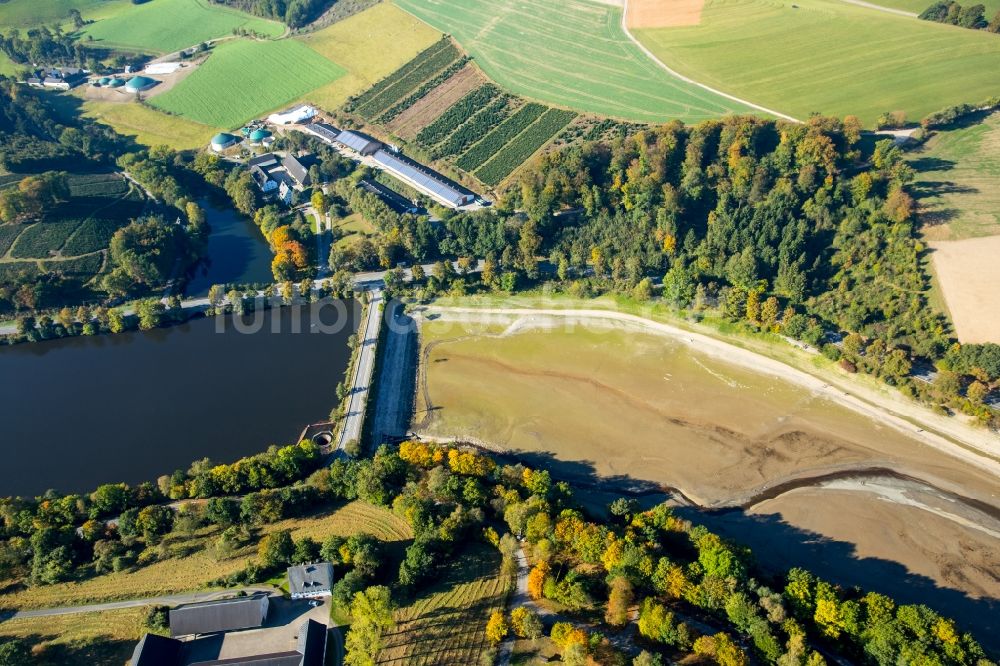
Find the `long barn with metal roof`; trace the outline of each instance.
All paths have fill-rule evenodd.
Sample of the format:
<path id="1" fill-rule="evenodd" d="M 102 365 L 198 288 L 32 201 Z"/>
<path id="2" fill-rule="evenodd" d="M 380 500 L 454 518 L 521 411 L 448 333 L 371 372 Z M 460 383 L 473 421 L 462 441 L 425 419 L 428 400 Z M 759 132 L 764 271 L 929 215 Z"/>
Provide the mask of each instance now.
<path id="1" fill-rule="evenodd" d="M 473 194 L 463 191 L 439 174 L 413 161 L 380 149 L 373 156 L 374 161 L 380 166 L 414 188 L 446 206 L 456 208 L 471 203 L 475 198 Z"/>

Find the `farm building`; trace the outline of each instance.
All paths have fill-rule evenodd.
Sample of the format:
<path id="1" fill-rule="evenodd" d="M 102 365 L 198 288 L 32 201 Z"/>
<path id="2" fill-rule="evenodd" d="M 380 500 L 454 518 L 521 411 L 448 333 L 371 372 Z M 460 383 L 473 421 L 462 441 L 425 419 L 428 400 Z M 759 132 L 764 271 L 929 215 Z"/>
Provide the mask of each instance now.
<path id="1" fill-rule="evenodd" d="M 263 193 L 269 194 L 277 190 L 278 198 L 287 205 L 291 205 L 294 191 L 302 191 L 312 183 L 307 169 L 295 156 L 289 155 L 281 157 L 273 153 L 268 153 L 254 158 L 246 162 L 255 183 Z"/>
<path id="2" fill-rule="evenodd" d="M 334 569 L 332 564 L 328 562 L 292 566 L 287 569 L 287 574 L 291 599 L 312 598 L 331 595 L 334 578 Z"/>
<path id="3" fill-rule="evenodd" d="M 248 139 L 251 144 L 259 145 L 266 142 L 271 136 L 271 132 L 262 128 L 260 128 L 255 130 L 248 135 Z"/>
<path id="4" fill-rule="evenodd" d="M 136 93 L 147 90 L 158 84 L 160 81 L 144 76 L 140 75 L 131 78 L 125 85 L 125 91 L 132 93 Z"/>
<path id="5" fill-rule="evenodd" d="M 182 67 L 182 64 L 178 62 L 165 62 L 161 63 L 154 63 L 146 66 L 144 72 L 149 75 L 167 75 L 175 72 Z"/>
<path id="6" fill-rule="evenodd" d="M 361 155 L 366 156 L 374 154 L 381 148 L 381 144 L 371 137 L 359 132 L 346 130 L 339 133 L 334 140 L 337 143 L 344 147 L 348 148 Z"/>
<path id="7" fill-rule="evenodd" d="M 310 123 L 302 127 L 303 130 L 318 137 L 328 144 L 333 144 L 340 133 L 339 129 L 327 123 Z"/>
<path id="8" fill-rule="evenodd" d="M 215 135 L 211 141 L 211 148 L 216 151 L 220 152 L 230 148 L 240 142 L 240 138 L 234 135 L 223 132 Z"/>
<path id="9" fill-rule="evenodd" d="M 306 105 L 302 105 L 282 112 L 272 114 L 267 118 L 268 122 L 278 125 L 297 124 L 310 119 L 317 115 L 317 110 L 310 106 Z"/>
<path id="10" fill-rule="evenodd" d="M 456 208 L 472 203 L 475 198 L 473 194 L 461 188 L 436 172 L 412 160 L 383 150 L 378 150 L 373 157 L 376 164 L 400 180 L 445 206 L 452 208 Z"/>
<path id="11" fill-rule="evenodd" d="M 25 80 L 27 84 L 34 87 L 68 90 L 86 81 L 85 71 L 79 68 L 65 67 L 46 67 L 37 71 L 30 77 Z"/>
<path id="12" fill-rule="evenodd" d="M 215 633 L 261 627 L 267 618 L 270 602 L 267 594 L 259 593 L 251 596 L 238 597 L 216 601 L 186 604 L 170 610 L 169 615 L 169 624 L 172 637 Z"/>
<path id="13" fill-rule="evenodd" d="M 213 650 L 210 645 L 199 651 L 199 641 L 184 641 L 146 633 L 136 646 L 130 661 L 131 666 L 205 666 L 211 664 L 237 666 L 323 666 L 326 658 L 328 627 L 313 619 L 307 619 L 298 626 L 294 643 L 285 643 L 283 639 L 274 637 L 276 629 L 265 629 L 263 634 L 258 640 L 258 654 L 248 654 L 222 659 L 204 660 L 204 651 L 212 654 Z M 220 648 L 216 639 L 213 652 L 218 655 Z"/>
<path id="14" fill-rule="evenodd" d="M 361 179 L 358 183 L 358 187 L 378 196 L 392 209 L 399 214 L 410 213 L 415 214 L 419 212 L 419 207 L 402 195 L 381 183 L 367 179 Z"/>

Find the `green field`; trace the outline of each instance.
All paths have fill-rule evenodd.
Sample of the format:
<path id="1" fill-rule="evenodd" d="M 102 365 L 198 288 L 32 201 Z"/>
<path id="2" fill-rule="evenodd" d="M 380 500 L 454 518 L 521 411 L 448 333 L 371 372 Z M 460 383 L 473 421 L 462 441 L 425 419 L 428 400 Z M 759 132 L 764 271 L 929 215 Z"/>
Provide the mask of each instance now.
<path id="1" fill-rule="evenodd" d="M 241 39 L 220 44 L 203 65 L 172 89 L 150 100 L 152 106 L 203 124 L 221 128 L 231 128 L 294 101 L 309 92 L 333 81 L 345 74 L 345 70 L 296 40 L 262 41 Z"/>
<path id="2" fill-rule="evenodd" d="M 701 25 L 632 31 L 644 44 L 669 66 L 694 79 L 765 106 L 803 119 L 815 111 L 838 116 L 856 114 L 870 127 L 881 112 L 904 109 L 912 121 L 951 104 L 981 101 L 999 92 L 1000 38 L 984 31 L 967 30 L 864 8 L 837 0 L 705 0 Z"/>
<path id="3" fill-rule="evenodd" d="M 471 55 L 488 76 L 512 92 L 558 106 L 636 121 L 657 122 L 677 118 L 687 121 L 698 121 L 748 109 L 739 104 L 672 77 L 631 43 L 620 28 L 621 10 L 610 6 L 582 0 L 557 0 L 530 3 L 513 0 L 469 0 L 446 3 L 436 0 L 397 0 L 397 4 L 442 31 L 452 34 Z"/>
<path id="4" fill-rule="evenodd" d="M 89 100 L 83 104 L 84 115 L 114 128 L 118 133 L 132 137 L 137 143 L 148 146 L 166 145 L 177 150 L 195 149 L 206 146 L 218 129 L 177 116 L 169 115 L 150 107 L 132 102 L 124 103 Z"/>
<path id="5" fill-rule="evenodd" d="M 0 623 L 0 638 L 20 638 L 26 640 L 40 653 L 31 663 L 41 666 L 91 666 L 95 664 L 122 664 L 128 662 L 136 643 L 147 630 L 144 621 L 148 608 L 138 607 L 91 613 L 73 614 L 41 618 L 16 618 Z"/>
<path id="6" fill-rule="evenodd" d="M 110 17 L 97 21 L 83 29 L 84 39 L 89 37 L 99 44 L 124 47 L 166 53 L 186 48 L 208 40 L 229 36 L 235 28 L 244 28 L 272 37 L 280 36 L 285 30 L 283 24 L 253 16 L 221 5 L 210 4 L 205 0 L 152 0 L 144 4 L 128 6 Z"/>
<path id="7" fill-rule="evenodd" d="M 996 112 L 982 122 L 958 129 L 938 132 L 919 150 L 911 154 L 910 162 L 917 172 L 917 178 L 911 187 L 918 200 L 925 237 L 936 240 L 954 240 L 1000 234 L 1000 112 Z"/>
<path id="8" fill-rule="evenodd" d="M 119 0 L 11 0 L 0 4 L 0 23 L 5 27 L 26 28 L 43 24 L 49 25 L 59 23 L 67 19 L 71 10 L 76 9 L 86 16 L 99 11 L 106 6 L 116 6 L 125 5 Z"/>
<path id="9" fill-rule="evenodd" d="M 440 38 L 440 33 L 388 2 L 381 2 L 366 10 L 316 32 L 306 34 L 299 39 L 326 58 L 344 67 L 348 73 L 317 90 L 309 93 L 305 100 L 330 110 L 340 107 L 349 96 L 356 94 L 394 71 Z"/>

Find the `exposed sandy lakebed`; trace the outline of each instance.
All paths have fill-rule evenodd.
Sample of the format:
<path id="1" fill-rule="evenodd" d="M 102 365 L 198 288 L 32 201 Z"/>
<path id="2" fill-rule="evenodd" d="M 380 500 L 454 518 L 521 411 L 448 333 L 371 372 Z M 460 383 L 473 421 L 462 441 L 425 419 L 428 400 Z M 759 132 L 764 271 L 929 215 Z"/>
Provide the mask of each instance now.
<path id="1" fill-rule="evenodd" d="M 422 364 L 415 429 L 425 436 L 472 440 L 543 464 L 564 477 L 675 489 L 700 508 L 743 507 L 734 515 L 757 526 L 754 542 L 783 544 L 782 536 L 797 541 L 849 544 L 842 566 L 830 567 L 831 578 L 861 561 L 893 564 L 864 582 L 891 593 L 918 580 L 932 586 L 956 591 L 961 599 L 1000 598 L 997 571 L 1000 548 L 1000 487 L 988 436 L 975 434 L 966 447 L 852 397 L 796 370 L 762 357 L 758 365 L 750 352 L 721 343 L 701 345 L 701 335 L 648 329 L 629 321 L 585 317 L 568 327 L 565 314 L 484 312 L 432 307 L 421 316 Z M 907 484 L 907 495 L 878 494 L 851 486 L 853 474 L 875 479 L 886 472 L 899 477 L 886 483 Z M 974 622 L 978 613 L 950 600 L 941 610 Z M 926 496 L 944 497 L 940 506 L 926 500 Z"/>

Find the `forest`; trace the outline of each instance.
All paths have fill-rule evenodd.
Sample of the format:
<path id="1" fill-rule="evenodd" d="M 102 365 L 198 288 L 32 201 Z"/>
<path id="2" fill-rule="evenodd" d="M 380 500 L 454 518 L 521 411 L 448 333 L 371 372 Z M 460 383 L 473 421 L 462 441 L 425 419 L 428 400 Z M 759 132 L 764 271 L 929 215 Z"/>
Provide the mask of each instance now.
<path id="1" fill-rule="evenodd" d="M 249 584 L 266 581 L 290 563 L 329 559 L 339 568 L 332 603 L 352 620 L 346 640 L 347 664 L 366 664 L 375 659 L 393 627 L 392 608 L 413 598 L 452 566 L 470 542 L 496 547 L 502 559 L 499 575 L 513 576 L 521 547 L 530 553 L 529 596 L 537 602 L 555 601 L 560 609 L 549 634 L 567 664 L 655 664 L 692 654 L 723 666 L 743 666 L 752 662 L 818 666 L 843 659 L 882 666 L 904 663 L 991 665 L 979 644 L 951 620 L 922 605 L 902 605 L 879 593 L 841 588 L 798 568 L 774 577 L 757 570 L 751 551 L 677 515 L 665 504 L 644 510 L 626 496 L 612 501 L 604 518 L 596 519 L 582 508 L 572 486 L 524 464 L 500 461 L 473 448 L 405 441 L 396 448 L 381 446 L 371 458 L 346 458 L 316 469 L 321 456 L 311 442 L 275 449 L 230 466 L 201 461 L 154 484 L 106 484 L 89 494 L 0 500 L 0 572 L 33 587 L 54 585 L 118 571 L 135 571 L 168 556 L 158 545 L 171 534 L 213 526 L 218 536 L 210 547 L 218 560 L 254 544 L 258 555 L 218 585 Z M 389 509 L 409 525 L 414 536 L 402 552 L 391 552 L 386 543 L 364 536 L 293 539 L 288 530 L 261 532 L 261 527 L 291 516 L 329 510 L 355 500 Z M 510 634 L 533 640 L 542 636 L 542 623 L 533 608 L 524 605 L 509 612 L 494 611 L 484 631 L 494 645 Z M 167 507 L 165 498 L 208 498 L 208 502 Z M 624 643 L 612 639 L 633 621 L 639 633 Z M 639 607 L 638 619 L 628 617 L 631 607 Z"/>

